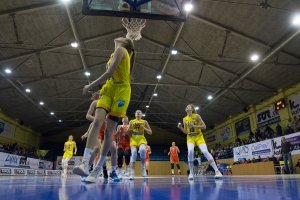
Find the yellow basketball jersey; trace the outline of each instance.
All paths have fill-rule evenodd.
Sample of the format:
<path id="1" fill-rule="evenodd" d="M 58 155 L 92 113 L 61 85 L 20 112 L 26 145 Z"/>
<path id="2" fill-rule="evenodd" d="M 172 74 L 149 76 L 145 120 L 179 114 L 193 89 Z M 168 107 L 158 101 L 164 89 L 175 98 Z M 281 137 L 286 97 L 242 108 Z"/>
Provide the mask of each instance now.
<path id="1" fill-rule="evenodd" d="M 130 57 L 127 50 L 124 48 L 123 48 L 125 51 L 126 52 L 125 55 L 121 61 L 119 65 L 115 71 L 114 72 L 112 76 L 107 82 L 108 83 L 116 83 L 129 84 L 130 82 Z M 109 69 L 113 59 L 114 54 L 111 54 L 111 56 L 108 62 L 107 63 L 106 67 L 107 71 Z"/>
<path id="2" fill-rule="evenodd" d="M 66 142 L 65 143 L 65 153 L 69 153 L 73 154 L 73 151 L 75 147 L 75 142 L 73 141 L 68 141 Z"/>
<path id="3" fill-rule="evenodd" d="M 188 134 L 197 134 L 202 133 L 200 128 L 195 128 L 189 125 L 189 124 L 193 124 L 197 126 L 201 125 L 199 120 L 197 119 L 197 115 L 198 114 L 194 113 L 190 116 L 186 116 L 183 120 L 185 126 L 184 126 L 187 133 Z"/>
<path id="4" fill-rule="evenodd" d="M 141 119 L 140 120 L 136 119 L 132 120 L 131 121 L 131 125 L 130 129 L 132 129 L 133 133 L 133 135 L 144 135 L 144 129 L 141 128 L 141 126 L 142 124 L 145 128 L 145 120 Z"/>

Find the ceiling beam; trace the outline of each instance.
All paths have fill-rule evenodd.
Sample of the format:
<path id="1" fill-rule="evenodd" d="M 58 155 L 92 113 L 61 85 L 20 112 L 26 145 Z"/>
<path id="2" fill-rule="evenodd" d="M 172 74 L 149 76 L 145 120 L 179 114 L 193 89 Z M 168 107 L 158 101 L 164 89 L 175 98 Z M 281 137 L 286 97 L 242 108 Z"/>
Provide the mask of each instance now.
<path id="1" fill-rule="evenodd" d="M 232 34 L 240 38 L 256 44 L 263 47 L 270 49 L 271 49 L 274 47 L 263 41 L 248 35 L 237 30 L 227 26 L 219 23 L 210 19 L 207 19 L 206 17 L 198 15 L 192 15 L 189 17 L 195 20 L 206 24 L 216 28 L 220 30 L 229 31 L 231 35 Z M 300 60 L 300 55 L 297 55 L 293 53 L 283 50 L 279 51 L 281 52 L 292 57 L 297 59 Z"/>
<path id="2" fill-rule="evenodd" d="M 47 9 L 53 8 L 58 6 L 62 5 L 62 3 L 58 3 L 58 1 L 50 1 L 52 2 L 47 2 L 34 4 L 12 9 L 6 10 L 0 12 L 0 17 L 3 16 L 5 16 L 13 14 L 24 14 L 36 11 L 38 10 Z"/>
<path id="3" fill-rule="evenodd" d="M 169 48 L 170 49 L 174 48 L 174 47 L 176 44 L 180 36 L 180 35 L 182 32 L 184 26 L 184 22 L 181 22 L 177 31 L 176 32 L 175 36 Z M 162 75 L 164 74 L 168 64 L 171 57 L 171 52 L 169 52 L 166 59 L 162 69 L 160 73 Z M 155 87 L 153 93 L 155 93 L 157 91 L 158 87 L 158 85 L 155 85 Z M 153 99 L 153 96 L 151 96 L 151 97 L 148 104 L 150 106 Z M 148 110 L 148 107 L 145 112 L 146 114 Z M 161 80 L 158 80 L 158 84 L 160 81 Z"/>
<path id="4" fill-rule="evenodd" d="M 70 43 L 65 43 L 67 44 L 64 44 L 52 47 L 48 47 L 41 49 L 36 50 L 29 52 L 19 54 L 9 57 L 1 59 L 0 58 L 0 63 L 4 63 L 12 61 L 23 58 L 27 58 L 29 56 L 36 55 L 34 54 L 41 53 L 46 53 L 52 51 L 58 50 L 64 48 L 70 47 Z M 105 39 L 103 38 L 109 37 L 113 35 L 117 35 L 123 33 L 123 29 L 119 29 L 114 31 L 113 31 L 102 34 L 84 39 L 83 38 L 82 42 L 92 42 L 101 39 Z"/>
<path id="5" fill-rule="evenodd" d="M 215 69 L 222 72 L 225 72 L 234 76 L 234 77 L 238 77 L 239 75 L 230 70 L 215 64 L 208 61 L 202 58 L 200 58 L 196 56 L 187 54 L 187 53 L 180 51 L 180 55 L 181 55 L 187 58 L 200 63 L 203 64 L 203 63 L 210 66 Z M 155 45 L 163 48 L 167 48 L 167 46 L 166 45 L 152 39 L 145 36 L 144 35 L 142 39 L 143 39 Z M 249 78 L 245 79 L 257 85 L 264 87 L 268 89 L 272 92 L 276 92 L 277 91 L 276 89 L 272 87 L 258 82 Z"/>
<path id="6" fill-rule="evenodd" d="M 205 109 L 219 98 L 223 96 L 228 90 L 236 85 L 241 81 L 243 80 L 250 74 L 259 67 L 272 56 L 281 49 L 292 40 L 297 36 L 300 34 L 300 29 L 298 30 L 281 41 L 273 48 L 268 51 L 265 56 L 265 57 L 260 60 L 260 61 L 245 72 L 242 74 L 228 86 L 228 88 L 222 90 L 205 106 L 201 109 L 203 110 Z"/>
<path id="7" fill-rule="evenodd" d="M 65 4 L 65 7 L 68 17 L 72 32 L 76 41 L 79 45 L 79 47 L 82 45 L 80 39 L 80 38 L 77 31 L 72 14 L 71 15 L 70 9 L 68 4 Z M 86 71 L 87 69 L 86 61 L 81 48 L 77 48 L 78 50 L 78 52 L 80 56 L 80 61 L 81 59 L 83 69 Z"/>
<path id="8" fill-rule="evenodd" d="M 174 76 L 166 73 L 164 74 L 176 80 L 186 83 L 190 85 L 192 85 L 195 83 L 190 82 Z M 155 69 L 149 66 L 142 63 L 136 62 L 136 63 L 141 65 L 142 66 L 152 70 L 156 71 Z M 203 88 L 200 86 L 199 86 L 195 88 L 198 88 L 196 89 L 202 90 L 206 92 L 210 93 L 213 92 L 205 88 Z M 242 105 L 241 102 L 238 101 L 229 97 L 223 97 L 229 100 L 239 104 L 240 105 Z"/>

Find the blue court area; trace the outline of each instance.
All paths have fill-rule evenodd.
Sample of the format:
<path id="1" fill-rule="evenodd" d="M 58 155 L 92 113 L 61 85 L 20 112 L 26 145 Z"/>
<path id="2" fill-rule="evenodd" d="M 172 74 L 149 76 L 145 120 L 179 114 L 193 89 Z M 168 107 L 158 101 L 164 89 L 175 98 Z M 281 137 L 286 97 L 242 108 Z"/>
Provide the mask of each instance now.
<path id="1" fill-rule="evenodd" d="M 117 200 L 138 200 L 142 199 L 149 200 L 165 200 L 169 199 L 176 200 L 182 199 L 187 200 L 210 199 L 247 199 L 251 200 L 258 199 L 268 200 L 285 199 L 300 199 L 300 176 L 238 176 L 226 177 L 221 180 L 216 180 L 212 177 L 199 177 L 192 181 L 188 181 L 187 177 L 151 177 L 146 179 L 138 178 L 134 181 L 124 180 L 118 183 L 106 182 L 100 180 L 98 184 L 85 184 L 80 182 L 79 178 L 74 176 L 63 180 L 59 177 L 0 177 L 0 199 L 6 200 L 17 199 L 58 200 L 74 200 L 78 199 L 83 200 L 91 200 L 95 199 L 108 200 L 116 199 Z"/>

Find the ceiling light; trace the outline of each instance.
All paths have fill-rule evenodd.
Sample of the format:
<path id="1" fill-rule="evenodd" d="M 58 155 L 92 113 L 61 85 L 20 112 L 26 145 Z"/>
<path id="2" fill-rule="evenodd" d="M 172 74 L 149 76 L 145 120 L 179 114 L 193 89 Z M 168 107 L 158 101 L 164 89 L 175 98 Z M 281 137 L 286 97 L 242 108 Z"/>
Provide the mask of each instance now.
<path id="1" fill-rule="evenodd" d="M 147 116 L 145 115 L 147 114 L 142 114 L 143 117 Z"/>
<path id="2" fill-rule="evenodd" d="M 86 74 L 84 75 L 88 77 L 92 74 L 91 73 L 87 71 L 83 74 Z"/>
<path id="3" fill-rule="evenodd" d="M 42 101 L 39 102 L 40 105 L 44 105 L 44 102 Z"/>
<path id="4" fill-rule="evenodd" d="M 6 74 L 11 74 L 12 73 L 11 69 L 7 68 L 4 70 Z"/>
<path id="5" fill-rule="evenodd" d="M 250 60 L 254 62 L 258 60 L 260 58 L 258 54 L 252 54 L 250 58 Z"/>
<path id="6" fill-rule="evenodd" d="M 28 93 L 29 93 L 32 91 L 28 88 L 24 90 Z"/>
<path id="7" fill-rule="evenodd" d="M 70 3 L 71 0 L 61 0 L 62 2 L 66 4 L 69 3 Z"/>
<path id="8" fill-rule="evenodd" d="M 59 119 L 58 122 L 61 123 L 63 121 Z"/>
<path id="9" fill-rule="evenodd" d="M 50 112 L 50 115 L 54 115 L 55 113 L 54 112 Z"/>
<path id="10" fill-rule="evenodd" d="M 149 108 L 149 105 L 146 105 L 146 108 Z"/>
<path id="11" fill-rule="evenodd" d="M 196 105 L 195 110 L 199 110 L 199 106 L 197 106 Z"/>
<path id="12" fill-rule="evenodd" d="M 295 26 L 300 26 L 300 14 L 298 14 L 294 16 L 292 20 L 292 24 Z"/>
<path id="13" fill-rule="evenodd" d="M 76 48 L 80 45 L 76 42 L 72 42 L 71 45 L 73 48 Z"/>
<path id="14" fill-rule="evenodd" d="M 173 49 L 172 51 L 171 49 L 171 54 L 174 55 L 175 55 L 179 52 L 177 50 Z"/>
<path id="15" fill-rule="evenodd" d="M 154 93 L 153 96 L 155 96 L 155 97 L 159 95 L 156 93 Z"/>
<path id="16" fill-rule="evenodd" d="M 162 77 L 162 75 L 157 75 L 156 77 L 159 81 Z"/>
<path id="17" fill-rule="evenodd" d="M 213 98 L 212 94 L 211 96 L 210 94 L 207 98 L 208 100 L 212 100 Z"/>
<path id="18" fill-rule="evenodd" d="M 193 7 L 192 3 L 188 2 L 190 3 L 186 3 L 184 6 L 184 10 L 187 12 L 190 12 L 193 8 Z"/>

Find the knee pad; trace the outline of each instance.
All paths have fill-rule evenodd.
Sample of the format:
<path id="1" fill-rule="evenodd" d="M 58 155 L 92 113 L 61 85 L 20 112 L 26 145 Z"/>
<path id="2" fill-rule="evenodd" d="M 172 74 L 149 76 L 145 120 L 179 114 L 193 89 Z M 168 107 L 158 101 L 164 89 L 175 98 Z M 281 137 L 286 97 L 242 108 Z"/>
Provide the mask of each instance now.
<path id="1" fill-rule="evenodd" d="M 113 116 L 109 115 L 108 118 L 113 121 L 117 123 L 119 123 L 120 119 L 120 117 Z"/>
<path id="2" fill-rule="evenodd" d="M 180 165 L 178 164 L 176 164 L 178 170 L 179 168 L 180 170 Z"/>
<path id="3" fill-rule="evenodd" d="M 174 169 L 174 163 L 171 163 L 171 169 Z"/>
<path id="4" fill-rule="evenodd" d="M 146 152 L 145 145 L 140 145 L 139 152 L 140 156 L 142 160 L 145 160 L 146 156 Z"/>
<path id="5" fill-rule="evenodd" d="M 136 148 L 132 148 L 131 151 L 131 162 L 135 162 L 137 158 L 137 149 Z"/>

